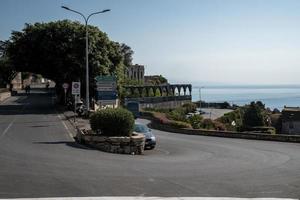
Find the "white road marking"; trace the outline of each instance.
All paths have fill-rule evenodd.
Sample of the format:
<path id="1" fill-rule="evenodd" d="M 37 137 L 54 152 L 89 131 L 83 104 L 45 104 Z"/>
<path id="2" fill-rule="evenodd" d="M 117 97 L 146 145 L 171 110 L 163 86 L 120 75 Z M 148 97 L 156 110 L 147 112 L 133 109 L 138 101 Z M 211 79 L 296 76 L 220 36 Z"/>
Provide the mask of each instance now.
<path id="1" fill-rule="evenodd" d="M 58 113 L 57 115 L 58 117 L 61 121 L 63 125 L 67 131 L 69 137 L 73 140 L 74 140 L 73 136 L 69 129 L 65 123 L 62 118 Z"/>
<path id="2" fill-rule="evenodd" d="M 223 197 L 146 197 L 142 196 L 128 197 L 129 196 L 123 197 L 119 197 L 115 196 L 117 197 L 64 197 L 44 198 L 19 198 L 15 199 L 16 200 L 295 200 L 297 199 L 285 198 L 243 198 Z M 1 199 L 3 200 L 15 200 L 11 198 L 9 199 Z"/>
<path id="3" fill-rule="evenodd" d="M 15 121 L 17 119 L 15 118 L 14 118 L 4 131 L 2 133 L 0 137 L 1 139 L 4 135 L 5 137 L 5 135 L 11 127 Z"/>

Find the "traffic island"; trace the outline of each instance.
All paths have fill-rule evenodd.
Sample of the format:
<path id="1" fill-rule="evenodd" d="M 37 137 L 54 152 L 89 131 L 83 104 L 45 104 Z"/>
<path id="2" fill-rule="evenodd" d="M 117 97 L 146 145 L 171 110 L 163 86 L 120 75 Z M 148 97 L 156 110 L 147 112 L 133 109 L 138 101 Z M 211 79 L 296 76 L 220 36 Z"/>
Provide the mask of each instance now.
<path id="1" fill-rule="evenodd" d="M 105 152 L 123 154 L 134 154 L 139 155 L 143 154 L 145 146 L 145 136 L 142 134 L 133 134 L 129 137 L 124 136 L 118 137 L 114 136 L 114 137 L 103 136 L 99 134 L 94 133 L 92 130 L 81 130 L 77 127 L 77 134 L 75 138 L 78 143 L 87 145 Z"/>

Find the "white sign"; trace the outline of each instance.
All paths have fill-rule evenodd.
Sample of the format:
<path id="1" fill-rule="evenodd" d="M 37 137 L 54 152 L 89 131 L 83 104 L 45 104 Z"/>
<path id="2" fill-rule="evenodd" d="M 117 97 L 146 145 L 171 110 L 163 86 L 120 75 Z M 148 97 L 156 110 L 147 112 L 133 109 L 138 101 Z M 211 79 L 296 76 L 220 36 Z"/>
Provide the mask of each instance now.
<path id="1" fill-rule="evenodd" d="M 80 96 L 81 95 L 77 95 L 73 96 L 75 97 L 75 103 L 77 104 L 78 103 L 82 103 Z"/>
<path id="2" fill-rule="evenodd" d="M 113 91 L 116 89 L 113 87 L 100 87 L 98 85 L 96 90 L 99 91 Z"/>
<path id="3" fill-rule="evenodd" d="M 103 105 L 101 106 L 108 105 L 115 105 L 117 103 L 116 100 L 98 100 L 98 104 Z"/>
<path id="4" fill-rule="evenodd" d="M 67 83 L 65 83 L 61 86 L 65 89 L 68 89 L 69 88 L 69 84 Z"/>
<path id="5" fill-rule="evenodd" d="M 80 82 L 72 82 L 72 95 L 80 95 Z"/>

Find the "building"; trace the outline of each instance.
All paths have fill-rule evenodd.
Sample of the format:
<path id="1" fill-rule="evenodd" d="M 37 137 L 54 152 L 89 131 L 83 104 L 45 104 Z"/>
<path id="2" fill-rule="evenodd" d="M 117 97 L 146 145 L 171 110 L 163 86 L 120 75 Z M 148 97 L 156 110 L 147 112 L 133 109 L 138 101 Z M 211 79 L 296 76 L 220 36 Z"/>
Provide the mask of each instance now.
<path id="1" fill-rule="evenodd" d="M 15 78 L 11 81 L 12 87 L 14 89 L 22 89 L 22 81 L 21 72 L 18 72 Z"/>
<path id="2" fill-rule="evenodd" d="M 144 83 L 144 74 L 145 72 L 144 65 L 140 65 L 136 64 L 131 66 L 126 69 L 125 76 L 131 80 L 135 80 L 140 82 L 143 83 Z"/>
<path id="3" fill-rule="evenodd" d="M 283 134 L 300 135 L 300 107 L 284 107 L 284 108 L 282 111 L 282 128 L 281 133 Z"/>

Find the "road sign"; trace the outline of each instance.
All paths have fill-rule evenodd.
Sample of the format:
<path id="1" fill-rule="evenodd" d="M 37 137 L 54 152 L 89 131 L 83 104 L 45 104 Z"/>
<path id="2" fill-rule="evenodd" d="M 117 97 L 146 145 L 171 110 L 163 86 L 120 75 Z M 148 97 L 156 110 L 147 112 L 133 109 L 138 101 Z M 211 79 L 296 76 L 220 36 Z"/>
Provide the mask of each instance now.
<path id="1" fill-rule="evenodd" d="M 98 76 L 96 77 L 95 78 L 96 82 L 106 81 L 107 82 L 115 82 L 116 80 L 117 79 L 113 76 Z"/>
<path id="2" fill-rule="evenodd" d="M 115 91 L 98 91 L 97 94 L 97 100 L 113 100 L 117 99 L 117 92 Z"/>
<path id="3" fill-rule="evenodd" d="M 97 76 L 96 79 L 95 77 L 97 89 L 96 87 L 97 95 L 97 97 L 96 95 L 98 102 L 102 105 L 114 105 L 116 104 L 117 94 L 117 87 L 116 78 L 113 76 Z"/>
<path id="4" fill-rule="evenodd" d="M 68 89 L 69 88 L 69 84 L 67 83 L 65 83 L 61 86 L 65 89 Z"/>
<path id="5" fill-rule="evenodd" d="M 80 95 L 80 82 L 72 82 L 72 95 Z"/>
<path id="6" fill-rule="evenodd" d="M 110 105 L 115 105 L 116 104 L 116 100 L 98 100 L 98 104 L 103 105 L 101 106 Z"/>

